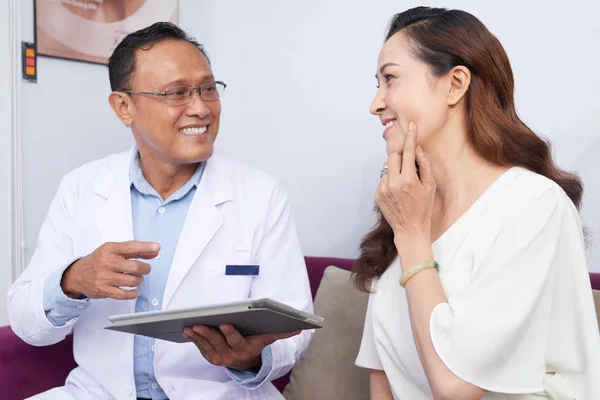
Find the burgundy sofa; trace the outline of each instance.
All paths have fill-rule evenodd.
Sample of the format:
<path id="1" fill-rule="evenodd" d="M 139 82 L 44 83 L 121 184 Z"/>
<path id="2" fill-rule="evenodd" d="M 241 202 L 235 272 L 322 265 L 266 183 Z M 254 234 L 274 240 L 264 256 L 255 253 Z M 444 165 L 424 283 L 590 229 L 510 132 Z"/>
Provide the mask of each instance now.
<path id="1" fill-rule="evenodd" d="M 40 347 L 30 346 L 19 339 L 9 327 L 0 327 L 0 400 L 21 400 L 54 387 L 63 385 L 68 374 L 76 366 L 72 352 L 72 339 L 69 335 L 65 340 L 52 346 Z M 355 260 L 348 259 L 313 257 L 305 257 L 308 271 L 312 294 L 314 298 L 325 269 L 328 265 L 335 265 L 341 268 L 349 270 Z M 281 392 L 289 380 L 289 379 L 289 374 L 273 382 Z"/>
<path id="2" fill-rule="evenodd" d="M 0 327 L 0 399 L 5 400 L 21 400 L 54 387 L 63 385 L 68 374 L 76 365 L 72 353 L 72 341 L 70 336 L 56 345 L 44 347 L 35 347 L 27 345 L 14 335 L 10 327 Z M 313 257 L 306 257 L 306 261 L 313 299 L 315 295 L 326 267 L 333 264 L 348 271 L 355 260 L 348 259 Z M 591 273 L 590 278 L 594 289 L 600 290 L 600 273 Z M 285 376 L 273 382 L 281 392 L 289 380 L 289 376 Z"/>

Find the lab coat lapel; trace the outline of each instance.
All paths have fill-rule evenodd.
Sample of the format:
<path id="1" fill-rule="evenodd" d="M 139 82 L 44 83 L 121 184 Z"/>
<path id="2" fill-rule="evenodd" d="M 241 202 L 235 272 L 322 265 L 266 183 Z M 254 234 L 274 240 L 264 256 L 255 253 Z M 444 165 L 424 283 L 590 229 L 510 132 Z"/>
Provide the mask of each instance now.
<path id="1" fill-rule="evenodd" d="M 217 233 L 223 222 L 218 206 L 225 202 L 232 200 L 232 167 L 213 156 L 206 163 L 204 172 L 189 209 L 179 240 L 172 263 L 163 298 L 163 308 L 167 307 L 179 285 L 204 251 L 213 237 Z"/>

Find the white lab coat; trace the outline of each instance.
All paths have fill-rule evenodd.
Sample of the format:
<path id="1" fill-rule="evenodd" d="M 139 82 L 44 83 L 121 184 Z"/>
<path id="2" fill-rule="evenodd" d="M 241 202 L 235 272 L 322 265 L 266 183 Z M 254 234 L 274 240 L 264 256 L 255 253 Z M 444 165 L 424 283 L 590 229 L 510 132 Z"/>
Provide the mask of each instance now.
<path id="1" fill-rule="evenodd" d="M 79 317 L 60 327 L 54 327 L 46 317 L 43 307 L 43 284 L 49 274 L 90 253 L 103 243 L 133 240 L 129 169 L 130 151 L 87 164 L 68 174 L 62 181 L 41 229 L 36 249 L 29 266 L 11 287 L 8 296 L 8 310 L 12 329 L 27 343 L 37 346 L 52 345 L 73 332 L 75 361 L 80 365 L 69 374 L 65 386 L 37 395 L 35 399 L 108 399 L 127 400 L 136 398 L 133 365 L 133 335 L 105 330 L 108 316 L 134 312 L 135 300 L 127 301 L 109 299 L 91 300 L 92 305 Z M 269 297 L 312 313 L 312 301 L 307 273 L 286 195 L 274 180 L 265 174 L 214 154 L 208 161 L 183 227 L 166 284 L 162 307 L 172 309 L 259 297 Z M 230 378 L 225 368 L 210 365 L 192 343 L 178 344 L 157 340 L 154 364 L 156 379 L 171 400 L 196 399 L 283 399 L 271 383 L 267 382 L 252 390 L 245 389 Z M 301 335 L 272 344 L 273 368 L 266 381 L 270 381 L 288 372 L 308 345 L 311 331 L 304 331 Z M 225 276 L 226 264 L 260 264 L 259 276 Z"/>

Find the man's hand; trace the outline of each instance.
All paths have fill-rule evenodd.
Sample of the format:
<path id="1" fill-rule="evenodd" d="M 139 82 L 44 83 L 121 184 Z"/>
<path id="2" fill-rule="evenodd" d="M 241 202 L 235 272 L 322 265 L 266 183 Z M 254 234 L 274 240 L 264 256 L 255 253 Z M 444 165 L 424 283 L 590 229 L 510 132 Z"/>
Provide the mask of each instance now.
<path id="1" fill-rule="evenodd" d="M 89 255 L 80 259 L 67 268 L 62 278 L 61 285 L 64 293 L 68 296 L 75 299 L 85 297 L 96 299 L 101 298 L 111 298 L 121 300 L 135 299 L 139 294 L 139 290 L 125 290 L 120 287 L 136 287 L 144 281 L 143 275 L 150 273 L 150 265 L 134 259 L 152 259 L 158 256 L 160 247 L 157 243 L 133 241 L 119 243 L 106 243 L 102 245 Z"/>
<path id="2" fill-rule="evenodd" d="M 199 325 L 185 328 L 183 334 L 191 340 L 198 348 L 206 360 L 213 365 L 229 367 L 240 371 L 244 370 L 260 368 L 261 364 L 261 353 L 264 348 L 277 340 L 284 339 L 300 334 L 302 331 L 297 331 L 284 333 L 259 335 L 244 337 L 231 325 L 225 324 L 220 326 L 220 330 L 213 329 L 203 325 Z"/>

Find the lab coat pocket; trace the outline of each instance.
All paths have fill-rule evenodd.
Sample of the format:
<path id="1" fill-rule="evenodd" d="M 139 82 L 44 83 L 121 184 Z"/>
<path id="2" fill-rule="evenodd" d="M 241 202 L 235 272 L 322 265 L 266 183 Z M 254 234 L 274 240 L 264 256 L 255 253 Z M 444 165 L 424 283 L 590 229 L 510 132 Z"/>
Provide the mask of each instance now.
<path id="1" fill-rule="evenodd" d="M 260 266 L 254 258 L 250 256 L 250 252 L 240 251 L 236 251 L 236 253 L 228 257 L 218 258 L 212 258 L 206 262 L 206 281 L 210 286 L 210 291 L 222 301 L 231 301 L 247 299 L 250 294 L 253 278 L 259 274 L 260 270 Z"/>

